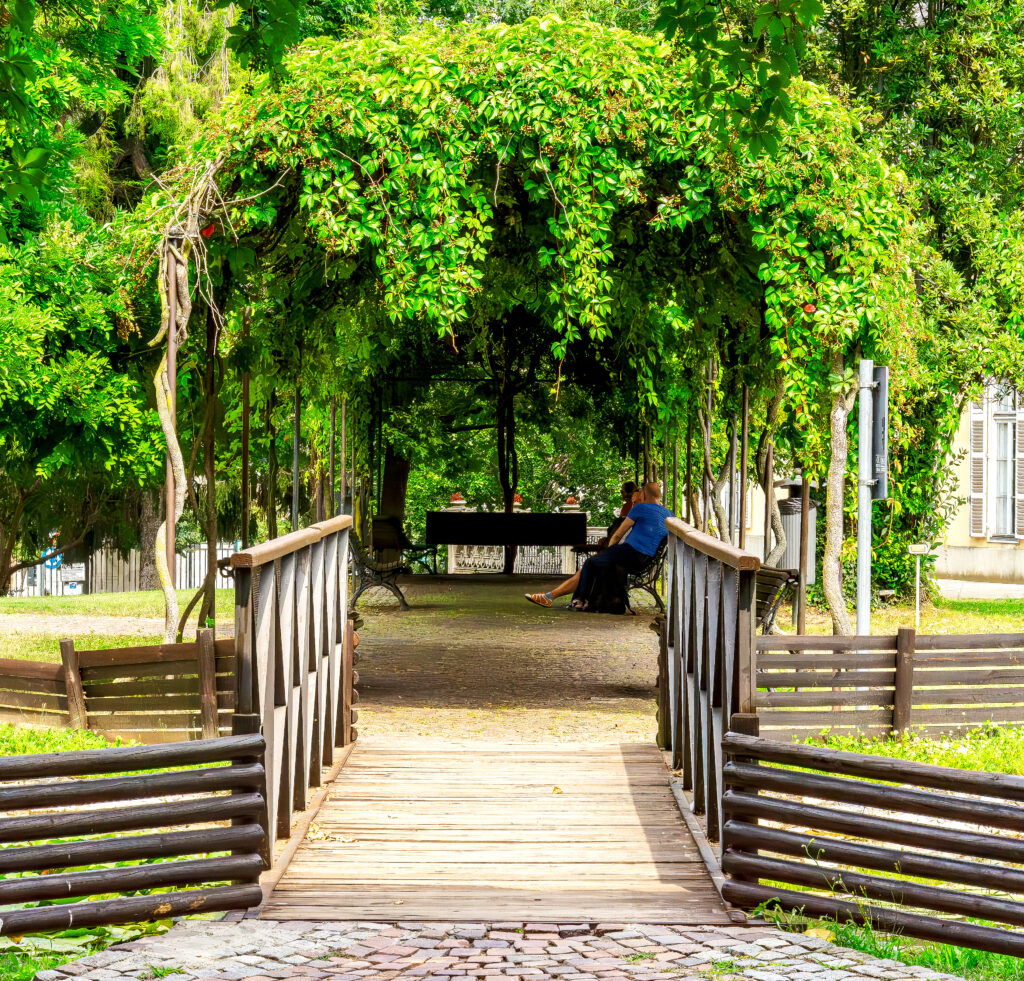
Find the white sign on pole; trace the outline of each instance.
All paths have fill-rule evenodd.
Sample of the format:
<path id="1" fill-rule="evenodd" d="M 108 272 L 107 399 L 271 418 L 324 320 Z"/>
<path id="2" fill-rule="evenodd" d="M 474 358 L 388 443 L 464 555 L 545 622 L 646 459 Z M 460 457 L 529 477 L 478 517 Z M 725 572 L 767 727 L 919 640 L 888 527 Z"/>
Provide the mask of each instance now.
<path id="1" fill-rule="evenodd" d="M 61 581 L 65 583 L 78 582 L 84 582 L 86 577 L 85 566 L 85 562 L 81 563 L 66 563 L 62 565 L 60 571 Z"/>

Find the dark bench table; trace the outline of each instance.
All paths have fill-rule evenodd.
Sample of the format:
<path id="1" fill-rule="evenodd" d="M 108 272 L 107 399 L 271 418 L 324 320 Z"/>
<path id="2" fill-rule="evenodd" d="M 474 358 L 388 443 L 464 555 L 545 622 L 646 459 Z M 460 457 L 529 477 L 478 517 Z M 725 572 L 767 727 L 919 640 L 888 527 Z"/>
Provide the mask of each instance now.
<path id="1" fill-rule="evenodd" d="M 587 539 L 587 517 L 585 513 L 525 513 L 434 511 L 426 513 L 426 530 L 425 539 L 428 544 L 512 546 L 528 545 L 569 546 L 585 544 Z"/>

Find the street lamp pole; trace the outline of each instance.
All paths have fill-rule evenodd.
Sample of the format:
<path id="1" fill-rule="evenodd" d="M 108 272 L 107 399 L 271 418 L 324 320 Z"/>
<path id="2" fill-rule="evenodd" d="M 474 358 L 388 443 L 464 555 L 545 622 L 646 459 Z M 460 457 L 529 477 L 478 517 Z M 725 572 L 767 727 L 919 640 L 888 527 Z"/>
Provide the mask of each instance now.
<path id="1" fill-rule="evenodd" d="M 873 458 L 872 446 L 873 432 L 873 409 L 874 365 L 872 360 L 861 358 L 859 370 L 858 484 L 857 571 L 856 610 L 856 633 L 862 636 L 871 634 L 871 565 Z"/>

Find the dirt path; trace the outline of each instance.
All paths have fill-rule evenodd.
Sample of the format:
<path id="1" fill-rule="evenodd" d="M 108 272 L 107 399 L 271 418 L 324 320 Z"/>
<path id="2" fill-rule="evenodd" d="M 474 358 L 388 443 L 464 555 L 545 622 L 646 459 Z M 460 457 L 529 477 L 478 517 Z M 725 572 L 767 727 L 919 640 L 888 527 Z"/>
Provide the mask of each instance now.
<path id="1" fill-rule="evenodd" d="M 563 609 L 544 609 L 527 603 L 522 595 L 539 587 L 531 580 L 456 582 L 415 577 L 406 592 L 413 610 L 402 613 L 392 599 L 373 596 L 359 607 L 365 622 L 360 631 L 359 732 L 368 735 L 521 741 L 651 741 L 655 728 L 656 636 L 649 628 L 654 608 L 642 608 L 639 617 L 579 614 Z"/>
<path id="2" fill-rule="evenodd" d="M 163 618 L 125 616 L 102 616 L 82 614 L 45 614 L 1 613 L 0 618 L 0 634 L 27 633 L 37 634 L 42 633 L 73 637 L 79 634 L 92 634 L 107 633 L 119 635 L 131 634 L 148 635 L 160 635 L 163 629 Z"/>

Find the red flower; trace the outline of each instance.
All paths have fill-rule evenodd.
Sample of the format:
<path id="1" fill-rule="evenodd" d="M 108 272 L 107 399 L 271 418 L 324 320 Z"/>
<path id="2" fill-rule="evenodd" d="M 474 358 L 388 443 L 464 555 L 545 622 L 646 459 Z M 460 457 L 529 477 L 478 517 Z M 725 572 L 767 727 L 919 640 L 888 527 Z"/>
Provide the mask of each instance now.
<path id="1" fill-rule="evenodd" d="M 514 497 L 514 503 L 522 503 L 523 500 L 521 494 L 517 493 Z"/>
<path id="2" fill-rule="evenodd" d="M 450 498 L 450 502 L 453 503 L 460 502 L 464 500 L 463 495 L 459 492 L 454 492 Z"/>
<path id="3" fill-rule="evenodd" d="M 569 496 L 566 500 L 566 504 L 570 506 L 574 506 L 578 504 L 577 499 L 573 496 Z"/>
<path id="4" fill-rule="evenodd" d="M 212 220 L 210 224 L 201 230 L 200 233 L 203 238 L 207 239 L 211 238 L 215 231 L 215 224 Z"/>
<path id="5" fill-rule="evenodd" d="M 806 302 L 802 308 L 804 313 L 809 314 L 814 314 L 817 309 L 816 305 L 812 302 Z"/>

